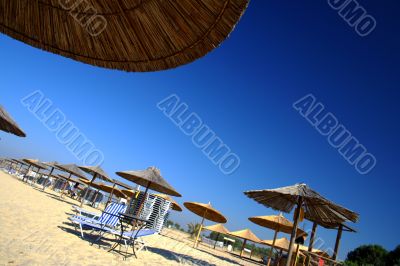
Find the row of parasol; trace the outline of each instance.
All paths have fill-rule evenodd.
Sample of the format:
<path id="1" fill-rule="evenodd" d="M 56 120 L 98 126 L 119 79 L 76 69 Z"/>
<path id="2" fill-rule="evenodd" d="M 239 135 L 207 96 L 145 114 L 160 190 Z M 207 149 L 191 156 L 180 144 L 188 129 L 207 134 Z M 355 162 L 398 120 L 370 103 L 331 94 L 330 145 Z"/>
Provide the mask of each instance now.
<path id="1" fill-rule="evenodd" d="M 298 244 L 295 259 L 299 250 L 310 253 L 318 253 L 328 256 L 321 251 L 316 250 L 312 247 L 316 236 L 317 225 L 330 229 L 337 229 L 338 231 L 334 252 L 331 259 L 336 260 L 340 243 L 341 236 L 343 231 L 356 232 L 344 223 L 349 222 L 356 222 L 359 215 L 352 211 L 328 200 L 303 183 L 292 186 L 274 189 L 248 191 L 244 192 L 248 197 L 265 206 L 281 212 L 290 213 L 294 210 L 293 224 L 282 215 L 268 216 L 257 216 L 248 218 L 251 222 L 274 231 L 274 238 L 269 241 L 263 241 L 248 229 L 230 232 L 219 225 L 204 228 L 205 219 L 221 224 L 226 223 L 227 219 L 209 203 L 185 202 L 184 206 L 190 211 L 201 217 L 201 223 L 193 246 L 197 247 L 200 235 L 203 229 L 214 230 L 218 233 L 231 235 L 243 239 L 242 253 L 247 241 L 269 245 L 273 248 L 284 250 L 288 253 L 287 266 L 291 265 L 292 256 L 294 252 L 296 239 L 308 237 L 308 234 L 299 228 L 299 223 L 305 219 L 310 220 L 313 224 L 308 248 Z M 24 164 L 29 166 L 28 170 L 35 166 L 38 174 L 41 169 L 47 169 L 51 177 L 55 168 L 68 173 L 68 177 L 64 175 L 58 176 L 70 181 L 79 181 L 89 186 L 121 197 L 128 196 L 133 197 L 136 193 L 132 190 L 120 190 L 116 187 L 121 185 L 117 180 L 113 180 L 99 167 L 83 166 L 79 167 L 73 164 L 63 165 L 55 162 L 47 163 L 42 163 L 36 160 L 26 159 L 21 160 L 11 159 L 5 159 L 12 163 L 19 163 L 21 168 Z M 166 195 L 181 196 L 161 175 L 158 169 L 154 167 L 150 167 L 144 170 L 115 172 L 118 176 L 144 187 L 144 197 L 151 190 L 157 191 Z M 175 210 L 182 211 L 181 207 L 169 197 L 167 199 L 171 201 Z M 279 232 L 290 234 L 290 239 L 282 238 L 277 238 Z M 103 183 L 96 183 L 97 178 L 112 183 L 111 187 Z M 84 172 L 91 175 L 90 179 L 85 176 Z M 143 200 L 139 207 L 139 214 L 143 204 Z M 270 253 L 269 263 L 272 260 Z"/>
<path id="2" fill-rule="evenodd" d="M 310 256 L 315 256 L 334 261 L 337 259 L 338 252 L 343 231 L 355 232 L 356 231 L 344 223 L 349 222 L 357 222 L 359 215 L 352 211 L 328 200 L 312 189 L 305 184 L 296 184 L 296 185 L 274 189 L 258 190 L 248 191 L 244 192 L 248 197 L 265 206 L 281 212 L 290 213 L 294 210 L 294 222 L 292 223 L 281 214 L 279 215 L 249 217 L 250 221 L 260 226 L 274 230 L 274 236 L 272 240 L 261 240 L 252 232 L 248 229 L 233 232 L 229 232 L 226 228 L 219 224 L 203 228 L 205 219 L 219 223 L 226 223 L 227 219 L 217 210 L 212 207 L 210 203 L 206 204 L 202 203 L 184 203 L 185 207 L 202 218 L 200 227 L 195 240 L 194 246 L 197 247 L 201 231 L 204 229 L 217 232 L 219 234 L 231 235 L 243 239 L 243 244 L 240 255 L 241 257 L 247 241 L 251 241 L 260 244 L 264 244 L 288 253 L 286 265 L 291 266 L 294 252 L 295 252 L 295 264 L 300 250 L 307 255 L 307 266 L 310 262 Z M 334 229 L 338 230 L 334 251 L 330 259 L 325 251 L 318 250 L 313 247 L 316 236 L 316 230 L 318 225 L 328 229 Z M 303 219 L 307 219 L 313 223 L 308 247 L 302 245 L 308 234 L 299 228 L 299 224 Z M 277 237 L 279 232 L 290 234 L 290 240 L 284 238 L 278 239 Z M 272 253 L 271 253 L 267 264 L 270 265 L 271 261 Z"/>

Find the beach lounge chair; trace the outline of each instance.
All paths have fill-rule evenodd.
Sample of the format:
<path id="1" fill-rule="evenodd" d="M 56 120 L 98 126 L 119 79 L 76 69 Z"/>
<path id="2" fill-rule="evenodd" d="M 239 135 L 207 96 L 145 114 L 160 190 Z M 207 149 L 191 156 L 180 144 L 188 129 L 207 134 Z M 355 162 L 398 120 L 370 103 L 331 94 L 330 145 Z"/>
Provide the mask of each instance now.
<path id="1" fill-rule="evenodd" d="M 84 238 L 83 228 L 92 229 L 91 232 L 96 231 L 103 231 L 103 229 L 115 229 L 117 226 L 119 221 L 118 216 L 119 213 L 124 213 L 127 207 L 126 204 L 122 204 L 112 203 L 106 208 L 100 216 L 94 216 L 93 218 L 83 215 L 76 215 L 69 217 L 69 220 L 77 226 L 79 225 L 80 231 L 82 238 Z M 82 209 L 81 212 L 82 214 Z"/>

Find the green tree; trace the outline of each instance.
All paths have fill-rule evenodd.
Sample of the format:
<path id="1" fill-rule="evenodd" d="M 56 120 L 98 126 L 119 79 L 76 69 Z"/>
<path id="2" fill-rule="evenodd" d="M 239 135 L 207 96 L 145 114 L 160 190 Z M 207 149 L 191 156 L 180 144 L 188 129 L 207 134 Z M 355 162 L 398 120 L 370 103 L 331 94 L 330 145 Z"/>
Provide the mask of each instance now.
<path id="1" fill-rule="evenodd" d="M 389 252 L 387 256 L 386 257 L 386 265 L 389 266 L 400 266 L 400 245 L 398 245 L 393 251 Z"/>
<path id="2" fill-rule="evenodd" d="M 181 228 L 180 224 L 176 223 L 175 222 L 174 227 L 178 230 L 182 229 Z"/>
<path id="3" fill-rule="evenodd" d="M 346 265 L 352 265 L 348 263 L 357 263 L 355 264 L 357 265 L 368 265 L 381 266 L 385 266 L 386 262 L 386 257 L 388 253 L 382 246 L 376 245 L 363 245 L 348 253 L 346 261 L 347 263 Z"/>

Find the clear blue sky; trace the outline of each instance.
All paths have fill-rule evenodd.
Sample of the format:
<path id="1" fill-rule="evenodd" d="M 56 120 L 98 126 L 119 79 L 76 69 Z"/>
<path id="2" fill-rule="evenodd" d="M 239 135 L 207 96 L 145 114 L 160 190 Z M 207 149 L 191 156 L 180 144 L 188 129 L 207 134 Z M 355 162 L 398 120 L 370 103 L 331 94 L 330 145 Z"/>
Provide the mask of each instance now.
<path id="1" fill-rule="evenodd" d="M 24 139 L 0 132 L 0 155 L 79 163 L 34 116 L 21 105 L 20 99 L 34 90 L 40 90 L 55 103 L 105 155 L 104 169 L 115 176 L 115 171 L 141 169 L 154 165 L 160 168 L 164 176 L 183 196 L 178 202 L 189 201 L 210 202 L 229 218 L 227 226 L 231 231 L 249 227 L 263 239 L 272 238 L 272 232 L 252 224 L 247 220 L 248 216 L 277 214 L 244 196 L 243 190 L 273 188 L 304 182 L 328 198 L 360 213 L 360 222 L 354 226 L 360 231 L 356 234 L 344 234 L 341 255 L 361 244 L 378 243 L 392 250 L 400 241 L 398 196 L 399 184 L 399 133 L 398 119 L 400 43 L 398 13 L 400 6 L 396 1 L 359 1 L 378 22 L 376 30 L 368 37 L 360 38 L 325 1 L 252 1 L 246 13 L 231 36 L 221 47 L 194 63 L 172 70 L 153 73 L 128 73 L 98 68 L 44 52 L 0 34 L 0 90 L 1 102 L 29 136 Z M 224 176 L 179 129 L 156 108 L 156 103 L 174 92 L 194 110 L 241 158 L 241 167 L 231 176 Z M 327 142 L 326 138 L 322 136 L 292 108 L 292 103 L 307 93 L 312 93 L 377 157 L 377 167 L 369 175 L 360 175 Z M 198 221 L 197 217 L 185 211 L 172 215 L 173 219 L 183 224 Z M 320 229 L 317 233 L 327 242 L 326 246 L 333 246 L 336 232 Z"/>

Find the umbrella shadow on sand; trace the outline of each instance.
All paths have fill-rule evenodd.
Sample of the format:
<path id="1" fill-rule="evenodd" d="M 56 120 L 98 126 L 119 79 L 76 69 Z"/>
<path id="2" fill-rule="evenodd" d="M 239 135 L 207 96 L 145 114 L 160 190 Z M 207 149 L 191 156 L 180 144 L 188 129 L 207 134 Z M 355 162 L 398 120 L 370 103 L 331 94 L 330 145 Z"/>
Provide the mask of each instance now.
<path id="1" fill-rule="evenodd" d="M 146 247 L 149 252 L 155 253 L 162 256 L 166 259 L 182 264 L 196 265 L 207 266 L 216 266 L 216 264 L 213 264 L 208 262 L 204 260 L 198 259 L 186 254 L 177 253 L 175 252 L 159 248 L 151 247 Z"/>

